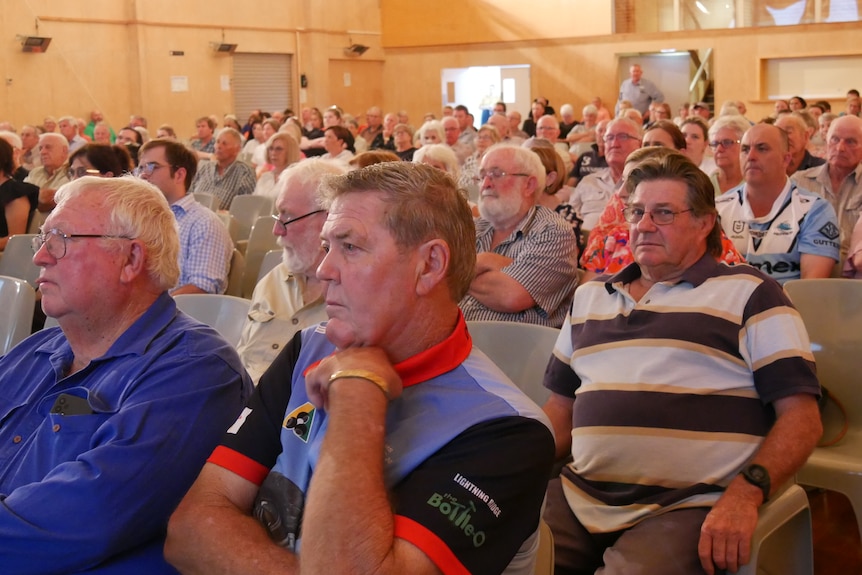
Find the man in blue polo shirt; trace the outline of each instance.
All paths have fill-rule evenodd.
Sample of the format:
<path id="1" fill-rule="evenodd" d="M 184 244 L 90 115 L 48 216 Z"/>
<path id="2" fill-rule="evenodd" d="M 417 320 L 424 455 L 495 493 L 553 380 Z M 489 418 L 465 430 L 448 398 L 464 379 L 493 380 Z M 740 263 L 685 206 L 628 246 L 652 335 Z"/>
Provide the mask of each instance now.
<path id="1" fill-rule="evenodd" d="M 215 331 L 178 312 L 167 290 L 176 283 L 178 241 L 174 218 L 163 195 L 154 187 L 136 178 L 84 177 L 62 187 L 56 194 L 57 205 L 34 241 L 34 262 L 42 268 L 38 282 L 45 314 L 56 318 L 60 327 L 42 330 L 21 343 L 0 360 L 0 572 L 19 575 L 57 573 L 166 574 L 175 572 L 163 560 L 162 547 L 168 517 L 192 482 L 225 428 L 235 419 L 252 387 L 233 349 Z"/>

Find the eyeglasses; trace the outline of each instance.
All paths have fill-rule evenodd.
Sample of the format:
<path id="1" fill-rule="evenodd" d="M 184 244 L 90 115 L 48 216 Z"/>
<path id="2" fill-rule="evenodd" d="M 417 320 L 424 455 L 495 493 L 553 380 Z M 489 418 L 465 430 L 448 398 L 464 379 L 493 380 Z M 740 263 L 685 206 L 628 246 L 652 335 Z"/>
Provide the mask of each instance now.
<path id="1" fill-rule="evenodd" d="M 127 236 L 121 236 L 98 234 L 65 234 L 63 231 L 53 228 L 37 234 L 31 241 L 31 246 L 35 255 L 44 244 L 48 253 L 56 260 L 63 258 L 66 254 L 67 244 L 67 239 L 82 238 L 123 239 L 134 239 Z"/>
<path id="2" fill-rule="evenodd" d="M 728 148 L 741 142 L 741 140 L 725 139 L 720 140 L 709 141 L 709 148 L 716 149 L 720 146 L 724 148 Z"/>
<path id="3" fill-rule="evenodd" d="M 479 183 L 483 181 L 487 178 L 494 182 L 504 177 L 510 176 L 515 177 L 530 177 L 530 174 L 522 173 L 511 173 L 496 169 L 492 169 L 488 171 L 481 170 L 478 175 L 479 176 L 473 178 L 474 183 Z"/>
<path id="4" fill-rule="evenodd" d="M 150 176 L 158 169 L 166 167 L 175 167 L 161 164 L 157 162 L 147 162 L 142 164 L 141 164 L 133 170 L 133 174 L 137 177 L 141 177 L 143 175 Z"/>
<path id="5" fill-rule="evenodd" d="M 325 210 L 316 210 L 306 214 L 290 219 L 286 221 L 282 221 L 278 215 L 273 215 L 271 216 L 274 220 L 280 224 L 285 232 L 287 231 L 287 226 L 289 225 L 316 214 L 325 212 Z"/>
<path id="6" fill-rule="evenodd" d="M 639 137 L 624 133 L 617 134 L 605 134 L 603 140 L 606 144 L 615 142 L 615 140 L 622 144 L 625 140 L 633 140 L 640 141 Z"/>
<path id="7" fill-rule="evenodd" d="M 633 224 L 639 223 L 644 217 L 648 213 L 652 221 L 656 225 L 670 225 L 674 220 L 676 215 L 694 210 L 688 209 L 679 211 L 675 211 L 665 208 L 655 208 L 648 211 L 640 207 L 628 207 L 623 210 L 623 215 L 626 221 Z"/>
<path id="8" fill-rule="evenodd" d="M 74 180 L 88 175 L 93 176 L 100 176 L 101 172 L 97 169 L 82 167 L 76 168 L 70 168 L 65 172 L 70 180 Z"/>

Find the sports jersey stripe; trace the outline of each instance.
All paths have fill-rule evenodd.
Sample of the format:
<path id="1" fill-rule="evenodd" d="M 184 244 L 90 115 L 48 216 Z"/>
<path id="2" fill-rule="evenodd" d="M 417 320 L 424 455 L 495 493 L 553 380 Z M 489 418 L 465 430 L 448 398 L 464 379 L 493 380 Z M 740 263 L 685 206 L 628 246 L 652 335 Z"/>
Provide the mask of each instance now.
<path id="1" fill-rule="evenodd" d="M 466 568 L 457 558 L 443 541 L 432 532 L 417 522 L 403 516 L 395 515 L 394 520 L 394 536 L 409 542 L 421 550 L 445 575 L 471 575 Z"/>
<path id="2" fill-rule="evenodd" d="M 234 473 L 259 486 L 261 485 L 270 471 L 269 468 L 258 463 L 252 459 L 227 447 L 221 445 L 216 447 L 207 462 L 220 466 Z"/>

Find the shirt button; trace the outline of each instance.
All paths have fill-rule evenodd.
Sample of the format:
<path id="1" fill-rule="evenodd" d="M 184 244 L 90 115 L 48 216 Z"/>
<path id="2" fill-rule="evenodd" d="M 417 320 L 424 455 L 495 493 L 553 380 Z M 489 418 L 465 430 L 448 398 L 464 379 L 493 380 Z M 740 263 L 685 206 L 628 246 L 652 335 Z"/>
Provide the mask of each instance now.
<path id="1" fill-rule="evenodd" d="M 21 442 L 22 441 L 22 437 L 20 435 L 16 435 L 13 439 L 13 443 L 17 444 Z"/>
<path id="2" fill-rule="evenodd" d="M 274 342 L 271 346 L 272 349 L 275 350 L 279 348 L 279 344 L 275 343 Z"/>
<path id="3" fill-rule="evenodd" d="M 299 321 L 297 318 L 293 318 L 292 320 L 292 324 L 295 325 L 296 325 L 300 322 Z"/>
<path id="4" fill-rule="evenodd" d="M 59 431 L 60 429 L 60 425 L 58 424 L 54 424 L 52 429 L 55 433 Z"/>

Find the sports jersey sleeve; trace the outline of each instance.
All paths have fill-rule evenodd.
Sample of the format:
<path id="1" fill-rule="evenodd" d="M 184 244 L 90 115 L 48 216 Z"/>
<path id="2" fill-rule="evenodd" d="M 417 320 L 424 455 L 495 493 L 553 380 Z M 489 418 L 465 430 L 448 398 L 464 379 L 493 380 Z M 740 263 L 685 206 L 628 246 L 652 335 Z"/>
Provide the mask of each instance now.
<path id="1" fill-rule="evenodd" d="M 806 217 L 805 222 L 800 231 L 798 251 L 803 253 L 828 257 L 838 262 L 840 255 L 840 230 L 834 209 L 829 202 L 818 197 L 813 206 Z"/>
<path id="2" fill-rule="evenodd" d="M 392 494 L 395 512 L 395 535 L 419 547 L 444 574 L 497 574 L 502 573 L 526 539 L 536 531 L 548 476 L 553 460 L 554 441 L 549 429 L 538 421 L 523 417 L 505 417 L 482 423 L 469 428 L 428 459 L 394 488 Z"/>
<path id="3" fill-rule="evenodd" d="M 262 484 L 282 450 L 280 432 L 285 411 L 291 396 L 291 385 L 293 370 L 301 349 L 302 332 L 298 332 L 284 348 L 261 378 L 260 382 L 239 417 L 225 434 L 220 444 L 207 461 L 227 469 L 258 485 Z"/>

